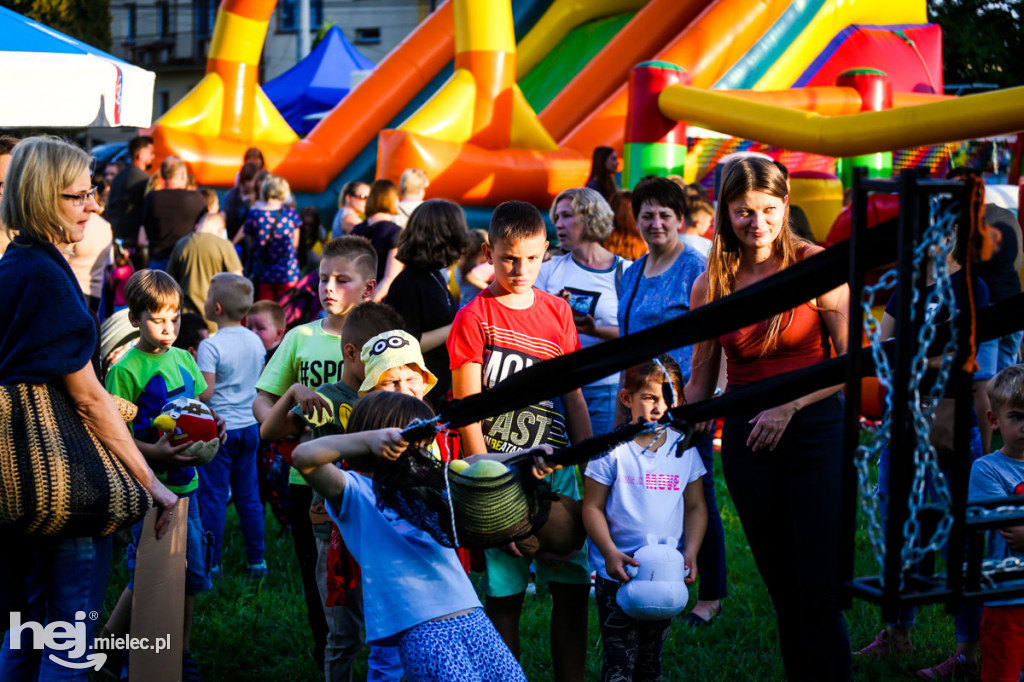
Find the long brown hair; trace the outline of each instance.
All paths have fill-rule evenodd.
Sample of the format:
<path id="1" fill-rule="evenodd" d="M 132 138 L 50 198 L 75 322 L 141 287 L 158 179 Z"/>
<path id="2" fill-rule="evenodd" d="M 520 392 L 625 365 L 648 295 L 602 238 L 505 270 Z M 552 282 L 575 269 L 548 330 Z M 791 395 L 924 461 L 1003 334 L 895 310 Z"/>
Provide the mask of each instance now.
<path id="1" fill-rule="evenodd" d="M 715 231 L 707 263 L 707 303 L 729 295 L 735 290 L 737 272 L 741 263 L 740 241 L 735 234 L 729 213 L 729 204 L 751 191 L 766 193 L 779 199 L 785 199 L 789 193 L 784 175 L 772 161 L 761 158 L 752 157 L 737 160 L 730 164 L 723 179 L 715 217 Z M 789 207 L 787 202 L 779 234 L 772 244 L 772 251 L 779 259 L 780 269 L 785 269 L 797 261 L 799 251 L 804 242 L 792 232 L 789 226 Z M 771 317 L 762 349 L 762 356 L 774 350 L 787 313 L 783 312 Z"/>
<path id="2" fill-rule="evenodd" d="M 599 188 L 599 192 L 609 203 L 615 195 L 618 189 L 615 182 L 615 172 L 606 170 L 607 160 L 614 152 L 613 148 L 606 146 L 598 146 L 593 149 L 591 169 L 587 182 L 595 181 Z"/>
<path id="3" fill-rule="evenodd" d="M 632 192 L 628 190 L 623 190 L 616 193 L 611 205 L 614 214 L 613 227 L 611 234 L 605 239 L 602 245 L 611 252 L 621 257 L 635 261 L 647 253 L 648 249 L 639 232 L 633 216 L 632 205 Z"/>
<path id="4" fill-rule="evenodd" d="M 397 186 L 389 179 L 384 178 L 375 180 L 371 185 L 367 200 L 365 215 L 368 217 L 378 213 L 387 213 L 393 215 L 398 213 L 399 194 Z"/>

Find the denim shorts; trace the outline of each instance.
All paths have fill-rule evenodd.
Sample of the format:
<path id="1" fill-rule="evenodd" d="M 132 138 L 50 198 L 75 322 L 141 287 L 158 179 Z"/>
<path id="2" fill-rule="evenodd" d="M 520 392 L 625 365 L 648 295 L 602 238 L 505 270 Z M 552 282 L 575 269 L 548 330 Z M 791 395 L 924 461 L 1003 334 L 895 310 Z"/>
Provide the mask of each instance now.
<path id="1" fill-rule="evenodd" d="M 178 496 L 190 500 L 188 507 L 186 559 L 186 578 L 185 591 L 187 595 L 193 595 L 213 589 L 210 573 L 213 545 L 211 533 L 203 529 L 195 491 Z M 132 575 L 127 589 L 134 590 L 134 574 L 137 549 L 142 530 L 142 521 L 132 526 L 132 541 L 127 548 L 127 566 Z"/>

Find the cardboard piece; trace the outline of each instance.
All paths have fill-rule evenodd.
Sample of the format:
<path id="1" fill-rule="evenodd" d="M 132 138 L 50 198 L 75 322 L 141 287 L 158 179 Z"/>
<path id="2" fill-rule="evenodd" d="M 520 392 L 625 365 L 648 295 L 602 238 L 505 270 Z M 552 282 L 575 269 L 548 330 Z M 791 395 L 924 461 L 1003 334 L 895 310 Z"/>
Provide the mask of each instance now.
<path id="1" fill-rule="evenodd" d="M 150 682 L 180 682 L 183 648 L 186 552 L 187 542 L 188 498 L 181 498 L 176 505 L 167 534 L 158 541 L 155 535 L 155 523 L 159 510 L 155 508 L 146 513 L 136 558 L 131 627 L 131 638 L 149 643 L 149 647 L 131 650 L 129 661 L 129 679 Z M 159 641 L 164 644 L 164 650 L 158 652 L 153 644 Z"/>

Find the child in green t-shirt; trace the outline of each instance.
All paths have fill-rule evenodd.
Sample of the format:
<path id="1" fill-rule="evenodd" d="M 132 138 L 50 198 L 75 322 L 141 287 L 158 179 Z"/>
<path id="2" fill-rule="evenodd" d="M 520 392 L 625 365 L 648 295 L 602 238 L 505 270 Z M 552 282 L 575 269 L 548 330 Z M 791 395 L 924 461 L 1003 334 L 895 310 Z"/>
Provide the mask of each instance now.
<path id="1" fill-rule="evenodd" d="M 197 457 L 185 452 L 192 444 L 171 445 L 169 434 L 160 435 L 153 423 L 166 404 L 178 397 L 195 398 L 206 389 L 206 383 L 190 352 L 173 346 L 179 330 L 182 293 L 177 283 L 165 272 L 147 269 L 135 273 L 126 284 L 125 291 L 131 325 L 139 329 L 139 341 L 107 372 L 106 385 L 109 392 L 137 404 L 138 412 L 130 426 L 137 445 L 161 481 L 179 497 L 189 498 L 188 516 L 185 615 L 183 638 L 183 678 L 187 679 L 198 669 L 190 653 L 190 636 L 195 594 L 211 589 L 209 568 L 206 564 L 206 541 L 195 496 L 199 478 Z M 128 634 L 134 584 L 133 579 L 122 594 L 104 629 L 103 636 Z M 128 550 L 129 569 L 134 570 L 135 553 L 142 526 L 141 521 L 132 528 L 133 541 Z M 224 433 L 224 422 L 214 415 L 222 438 Z"/>

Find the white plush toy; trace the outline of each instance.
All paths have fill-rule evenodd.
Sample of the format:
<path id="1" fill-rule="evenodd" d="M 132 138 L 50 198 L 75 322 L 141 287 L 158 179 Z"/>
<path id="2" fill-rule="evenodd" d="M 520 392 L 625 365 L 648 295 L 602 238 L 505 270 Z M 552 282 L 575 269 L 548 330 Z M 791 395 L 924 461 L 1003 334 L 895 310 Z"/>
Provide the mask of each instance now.
<path id="1" fill-rule="evenodd" d="M 684 609 L 688 601 L 688 590 L 684 581 L 688 573 L 683 557 L 674 544 L 660 544 L 655 536 L 647 535 L 648 544 L 635 552 L 634 557 L 639 563 L 638 567 L 627 565 L 624 570 L 631 576 L 631 580 L 620 587 L 617 594 L 617 603 L 629 617 L 639 620 L 664 620 L 673 618 Z"/>

